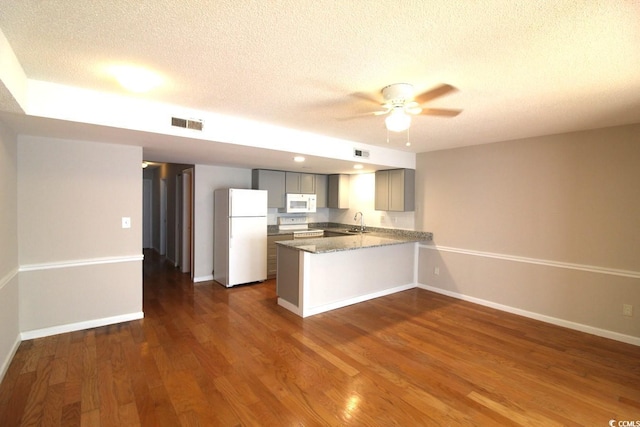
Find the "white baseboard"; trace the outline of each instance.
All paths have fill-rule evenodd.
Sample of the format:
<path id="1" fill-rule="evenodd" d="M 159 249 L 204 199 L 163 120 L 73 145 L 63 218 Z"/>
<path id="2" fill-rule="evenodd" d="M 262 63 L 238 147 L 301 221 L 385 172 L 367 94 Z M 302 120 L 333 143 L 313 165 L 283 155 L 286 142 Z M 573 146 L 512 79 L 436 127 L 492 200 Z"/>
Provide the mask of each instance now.
<path id="1" fill-rule="evenodd" d="M 417 286 L 413 283 L 409 284 L 403 285 L 397 287 L 359 296 L 345 300 L 309 308 L 303 308 L 301 315 L 303 317 L 307 317 L 340 308 L 388 295 L 414 288 Z"/>
<path id="2" fill-rule="evenodd" d="M 7 371 L 13 358 L 14 357 L 21 342 L 20 336 L 18 335 L 11 349 L 2 362 L 2 365 L 0 365 L 0 382 L 1 384 Z"/>
<path id="3" fill-rule="evenodd" d="M 99 327 L 113 324 L 142 319 L 144 316 L 144 312 L 137 312 L 128 314 L 104 318 L 56 326 L 52 327 L 22 332 L 20 336 L 22 340 L 26 340 L 45 337 L 54 335 Z"/>
<path id="4" fill-rule="evenodd" d="M 279 297 L 277 300 L 278 305 L 279 305 L 288 310 L 300 316 L 302 316 L 302 315 L 299 308 L 295 305 L 284 299 Z"/>
<path id="5" fill-rule="evenodd" d="M 529 318 L 571 329 L 638 346 L 640 346 L 640 338 L 590 326 L 553 317 L 525 310 L 462 294 L 423 284 L 418 284 L 417 287 L 430 291 L 458 299 L 474 303 Z"/>
<path id="6" fill-rule="evenodd" d="M 213 279 L 213 275 L 209 275 L 205 276 L 201 276 L 195 277 L 193 279 L 194 284 L 195 283 L 207 281 L 212 281 Z"/>

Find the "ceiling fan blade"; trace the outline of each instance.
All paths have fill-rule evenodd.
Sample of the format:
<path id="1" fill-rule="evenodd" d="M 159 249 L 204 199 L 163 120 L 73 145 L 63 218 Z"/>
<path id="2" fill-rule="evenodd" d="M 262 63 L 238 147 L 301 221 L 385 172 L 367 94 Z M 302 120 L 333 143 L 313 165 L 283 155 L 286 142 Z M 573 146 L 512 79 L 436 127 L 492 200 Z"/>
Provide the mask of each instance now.
<path id="1" fill-rule="evenodd" d="M 456 88 L 447 84 L 443 84 L 439 86 L 422 93 L 418 95 L 414 98 L 419 104 L 423 104 L 429 101 L 442 96 L 449 93 L 457 90 Z"/>
<path id="2" fill-rule="evenodd" d="M 368 93 L 360 92 L 355 92 L 350 94 L 350 96 L 378 105 L 381 105 L 385 102 Z"/>
<path id="3" fill-rule="evenodd" d="M 404 109 L 407 114 L 416 115 L 422 114 L 423 108 L 416 105 L 414 106 L 409 105 L 405 105 Z"/>
<path id="4" fill-rule="evenodd" d="M 423 115 L 439 116 L 448 117 L 454 117 L 458 115 L 463 111 L 461 110 L 450 109 L 428 108 L 424 108 L 420 114 Z"/>
<path id="5" fill-rule="evenodd" d="M 368 112 L 357 114 L 351 116 L 339 118 L 336 120 L 344 121 L 361 118 L 377 116 L 386 114 L 390 111 L 386 110 L 382 110 L 380 111 L 376 111 Z"/>

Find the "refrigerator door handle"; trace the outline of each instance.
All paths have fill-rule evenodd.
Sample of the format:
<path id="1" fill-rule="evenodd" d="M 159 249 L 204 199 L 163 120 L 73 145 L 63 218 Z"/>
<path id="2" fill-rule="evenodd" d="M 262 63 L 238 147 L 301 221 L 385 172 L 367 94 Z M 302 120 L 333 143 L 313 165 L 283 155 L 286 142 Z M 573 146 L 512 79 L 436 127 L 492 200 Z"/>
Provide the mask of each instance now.
<path id="1" fill-rule="evenodd" d="M 233 238 L 233 227 L 232 223 L 233 219 L 232 217 L 229 217 L 229 244 L 230 248 L 232 246 Z"/>

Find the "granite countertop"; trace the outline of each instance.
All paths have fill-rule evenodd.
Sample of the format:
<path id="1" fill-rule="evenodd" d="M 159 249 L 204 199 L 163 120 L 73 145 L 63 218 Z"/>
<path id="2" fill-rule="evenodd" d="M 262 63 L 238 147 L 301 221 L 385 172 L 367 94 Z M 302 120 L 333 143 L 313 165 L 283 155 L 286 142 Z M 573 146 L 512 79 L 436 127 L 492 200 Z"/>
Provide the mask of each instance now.
<path id="1" fill-rule="evenodd" d="M 291 240 L 276 242 L 278 244 L 299 250 L 317 254 L 393 245 L 426 241 L 432 240 L 432 233 L 424 232 L 418 232 L 406 230 L 378 229 L 372 228 L 368 233 L 348 233 L 349 226 L 337 225 L 332 224 L 328 226 L 315 225 L 309 228 L 320 229 L 331 232 L 337 232 L 345 235 L 332 237 Z"/>
<path id="2" fill-rule="evenodd" d="M 286 235 L 288 234 L 291 235 L 293 234 L 293 230 L 282 230 L 282 231 L 277 229 L 277 226 L 274 227 L 276 228 L 272 228 L 270 225 L 267 232 L 267 235 L 271 236 Z"/>

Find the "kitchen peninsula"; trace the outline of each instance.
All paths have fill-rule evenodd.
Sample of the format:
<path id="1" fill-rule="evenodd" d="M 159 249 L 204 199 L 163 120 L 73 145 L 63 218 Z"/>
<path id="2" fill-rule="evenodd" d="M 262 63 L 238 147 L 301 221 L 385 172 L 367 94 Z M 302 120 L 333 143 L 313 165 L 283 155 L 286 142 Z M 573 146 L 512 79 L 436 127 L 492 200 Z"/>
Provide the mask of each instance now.
<path id="1" fill-rule="evenodd" d="M 277 286 L 278 304 L 302 317 L 306 317 L 382 296 L 409 289 L 415 286 L 416 257 L 418 242 L 432 240 L 432 233 L 399 231 L 356 233 L 324 238 L 281 241 L 277 242 Z"/>

